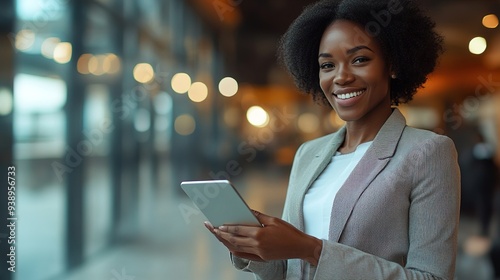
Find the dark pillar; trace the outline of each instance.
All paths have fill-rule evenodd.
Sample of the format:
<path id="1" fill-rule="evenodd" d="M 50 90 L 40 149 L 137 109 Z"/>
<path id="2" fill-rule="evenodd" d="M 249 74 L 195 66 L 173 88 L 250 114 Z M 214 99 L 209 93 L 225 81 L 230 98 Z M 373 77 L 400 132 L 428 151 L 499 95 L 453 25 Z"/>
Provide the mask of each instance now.
<path id="1" fill-rule="evenodd" d="M 17 220 L 17 215 L 16 208 L 11 211 L 8 209 L 10 201 L 15 203 L 15 192 L 17 187 L 16 180 L 19 176 L 23 176 L 22 172 L 16 169 L 13 163 L 13 155 L 12 151 L 13 143 L 12 110 L 9 112 L 3 109 L 0 113 L 0 279 L 5 280 L 10 280 L 14 278 L 14 272 L 12 270 L 18 271 L 17 263 L 18 257 L 15 250 L 17 238 Z M 0 89 L 0 94 L 4 96 L 10 95 L 12 102 L 13 101 L 14 51 L 13 37 L 15 16 L 14 0 L 0 0 Z M 12 203 L 9 206 L 17 206 Z M 13 260 L 15 261 L 10 263 L 7 262 Z M 24 176 L 29 176 L 29 174 L 24 174 Z"/>
<path id="2" fill-rule="evenodd" d="M 136 133 L 134 126 L 134 116 L 139 102 L 143 97 L 142 87 L 132 78 L 127 78 L 123 83 L 123 96 L 126 100 L 123 102 L 122 127 L 122 173 L 123 179 L 121 187 L 122 219 L 121 230 L 119 238 L 127 240 L 136 237 L 139 228 L 138 215 L 139 211 L 138 207 L 139 195 L 139 174 L 140 146 L 137 140 Z M 127 23 L 123 31 L 123 51 L 124 57 L 123 72 L 129 77 L 133 71 L 135 65 L 138 51 L 139 33 L 139 19 L 141 15 L 136 12 L 139 11 L 138 1 L 124 1 L 124 16 Z"/>
<path id="3" fill-rule="evenodd" d="M 113 113 L 113 122 L 114 128 L 112 136 L 111 155 L 112 197 L 112 224 L 110 241 L 111 245 L 117 243 L 119 239 L 119 230 L 122 226 L 123 220 L 122 195 L 123 180 L 122 176 L 123 170 L 123 127 L 122 114 L 118 113 Z M 124 43 L 124 38 L 123 33 L 127 30 L 123 27 L 114 29 L 115 34 L 116 55 L 122 59 L 122 72 L 112 85 L 111 90 L 112 100 L 122 100 L 123 90 L 123 78 L 126 67 L 126 62 L 123 49 Z M 115 1 L 114 7 L 121 19 L 124 13 L 124 5 L 123 1 Z"/>
<path id="4" fill-rule="evenodd" d="M 74 150 L 78 151 L 79 144 L 81 144 L 83 127 L 83 109 L 85 98 L 85 86 L 80 75 L 77 71 L 77 61 L 83 52 L 83 39 L 85 32 L 85 13 L 86 9 L 84 0 L 72 0 L 69 7 L 72 14 L 71 20 L 72 20 L 71 40 L 73 52 L 67 75 L 67 103 L 65 109 L 67 121 L 67 146 Z M 66 264 L 68 269 L 74 268 L 83 262 L 84 236 L 83 204 L 84 168 L 84 160 L 82 160 L 79 166 L 73 169 L 72 172 L 67 174 L 66 181 L 66 191 L 67 211 L 66 222 L 67 226 L 66 235 Z"/>

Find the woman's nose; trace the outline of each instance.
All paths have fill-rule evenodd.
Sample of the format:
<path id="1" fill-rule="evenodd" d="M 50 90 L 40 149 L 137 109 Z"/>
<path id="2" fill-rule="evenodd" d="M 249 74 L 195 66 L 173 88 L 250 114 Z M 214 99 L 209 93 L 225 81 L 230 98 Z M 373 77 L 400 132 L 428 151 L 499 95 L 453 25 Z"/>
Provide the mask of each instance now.
<path id="1" fill-rule="evenodd" d="M 353 76 L 349 68 L 345 66 L 338 66 L 337 69 L 337 71 L 334 77 L 333 82 L 340 85 L 347 84 L 353 81 Z"/>

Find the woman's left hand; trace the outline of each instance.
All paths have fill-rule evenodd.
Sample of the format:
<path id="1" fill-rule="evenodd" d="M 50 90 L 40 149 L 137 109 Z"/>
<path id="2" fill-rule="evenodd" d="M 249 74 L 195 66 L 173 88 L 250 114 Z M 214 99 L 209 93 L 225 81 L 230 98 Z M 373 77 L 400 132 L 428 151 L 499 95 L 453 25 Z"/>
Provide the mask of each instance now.
<path id="1" fill-rule="evenodd" d="M 265 215 L 256 211 L 253 211 L 263 227 L 237 225 L 231 226 L 222 226 L 214 230 L 215 234 L 232 245 L 234 255 L 249 254 L 257 255 L 264 260 L 276 260 L 296 258 L 304 259 L 314 265 L 318 262 L 322 247 L 322 241 L 304 233 L 285 221 L 278 218 Z"/>

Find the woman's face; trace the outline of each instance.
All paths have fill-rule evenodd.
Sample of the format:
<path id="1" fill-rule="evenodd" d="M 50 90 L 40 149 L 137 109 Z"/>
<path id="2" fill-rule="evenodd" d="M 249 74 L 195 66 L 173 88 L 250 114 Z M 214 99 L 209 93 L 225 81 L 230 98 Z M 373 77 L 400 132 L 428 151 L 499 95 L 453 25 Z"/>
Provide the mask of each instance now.
<path id="1" fill-rule="evenodd" d="M 391 106 L 389 85 L 390 77 L 390 71 L 378 42 L 364 31 L 362 26 L 346 20 L 338 20 L 329 25 L 324 32 L 320 43 L 318 60 L 320 68 L 319 74 L 320 86 L 328 101 L 340 117 L 347 122 L 367 120 L 378 113 L 387 112 Z"/>

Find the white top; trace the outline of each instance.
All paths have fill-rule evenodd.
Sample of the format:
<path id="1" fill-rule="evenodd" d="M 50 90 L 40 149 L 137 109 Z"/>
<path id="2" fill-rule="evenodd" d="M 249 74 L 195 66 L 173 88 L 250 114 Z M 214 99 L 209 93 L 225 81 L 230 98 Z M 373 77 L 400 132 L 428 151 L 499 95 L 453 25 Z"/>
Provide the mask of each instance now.
<path id="1" fill-rule="evenodd" d="M 346 180 L 365 153 L 373 141 L 360 144 L 354 152 L 346 154 L 336 152 L 327 166 L 314 182 L 305 195 L 303 208 L 305 231 L 306 234 L 311 235 L 317 238 L 327 240 L 328 236 L 331 217 L 331 213 L 334 200 L 337 193 Z"/>

